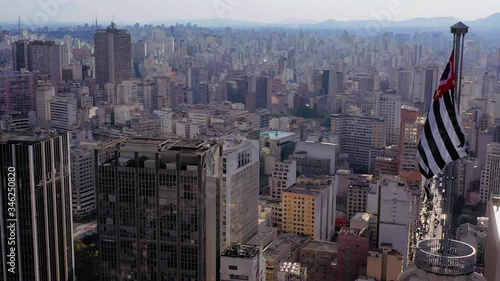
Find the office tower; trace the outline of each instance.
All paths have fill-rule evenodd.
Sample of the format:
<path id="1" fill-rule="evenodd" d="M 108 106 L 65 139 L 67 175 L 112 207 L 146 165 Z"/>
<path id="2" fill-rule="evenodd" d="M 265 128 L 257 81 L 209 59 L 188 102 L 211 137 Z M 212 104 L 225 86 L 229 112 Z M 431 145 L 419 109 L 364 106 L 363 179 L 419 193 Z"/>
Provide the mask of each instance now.
<path id="1" fill-rule="evenodd" d="M 485 251 L 485 258 L 484 277 L 488 280 L 498 280 L 500 277 L 500 257 L 499 259 L 500 251 L 500 227 L 499 223 L 500 219 L 500 197 L 496 196 L 492 196 L 487 205 L 488 228 L 488 232 L 486 236 Z"/>
<path id="2" fill-rule="evenodd" d="M 396 91 L 397 95 L 401 96 L 402 100 L 407 101 L 407 100 L 411 100 L 411 93 L 410 89 L 411 83 L 411 71 L 406 69 L 398 69 L 396 74 Z"/>
<path id="3" fill-rule="evenodd" d="M 417 102 L 424 103 L 424 112 L 428 112 L 430 107 L 433 96 L 438 85 L 438 67 L 432 66 L 426 67 L 416 67 L 413 69 L 412 82 L 412 100 L 414 103 Z"/>
<path id="4" fill-rule="evenodd" d="M 37 125 L 45 128 L 47 126 L 50 119 L 50 102 L 55 95 L 55 90 L 51 83 L 45 82 L 38 82 L 36 93 L 36 103 Z"/>
<path id="5" fill-rule="evenodd" d="M 402 105 L 401 96 L 394 94 L 381 94 L 381 92 L 377 92 L 374 96 L 375 111 L 375 115 L 378 116 L 384 117 L 385 122 L 386 134 L 386 145 L 392 145 L 399 144 L 401 116 L 401 107 Z"/>
<path id="6" fill-rule="evenodd" d="M 410 176 L 416 173 L 415 177 L 420 178 L 420 174 L 418 170 L 418 164 L 416 161 L 416 154 L 419 136 L 423 127 L 425 119 L 418 116 L 418 109 L 414 107 L 403 105 L 401 109 L 400 137 L 399 146 L 400 171 L 404 171 L 404 177 Z"/>
<path id="7" fill-rule="evenodd" d="M 194 104 L 206 103 L 207 101 L 207 97 L 203 98 L 201 94 L 200 81 L 201 77 L 200 76 L 201 72 L 200 68 L 188 68 L 187 71 L 186 79 L 187 79 L 186 83 L 188 90 L 192 90 L 192 101 L 187 103 Z"/>
<path id="8" fill-rule="evenodd" d="M 360 272 L 360 269 L 366 266 L 369 247 L 369 238 L 370 234 L 368 229 L 356 229 L 343 227 L 339 232 L 338 239 L 337 270 L 337 275 L 335 280 L 349 281 L 353 281 L 360 275 L 365 275 L 364 272 Z"/>
<path id="9" fill-rule="evenodd" d="M 254 113 L 255 122 L 254 124 L 256 129 L 269 129 L 269 125 L 270 117 L 271 114 L 269 110 L 265 108 L 260 108 L 262 109 L 256 109 L 256 111 Z"/>
<path id="10" fill-rule="evenodd" d="M 294 153 L 291 158 L 297 160 L 297 170 L 301 175 L 310 176 L 335 175 L 337 169 L 337 162 L 339 158 L 339 148 L 338 144 L 326 141 L 299 141 L 298 140 Z"/>
<path id="11" fill-rule="evenodd" d="M 15 113 L 15 112 L 25 114 L 36 110 L 36 78 L 34 74 L 26 71 L 16 72 L 6 72 L 0 73 L 0 115 Z"/>
<path id="12" fill-rule="evenodd" d="M 96 162 L 100 154 L 107 155 L 105 160 L 96 164 L 97 168 L 98 227 L 100 252 L 100 280 L 168 280 L 177 278 L 181 280 L 215 280 L 220 261 L 219 236 L 220 227 L 219 207 L 220 195 L 219 190 L 222 176 L 221 145 L 210 141 L 190 140 L 168 140 L 126 137 L 114 141 L 96 149 Z"/>
<path id="13" fill-rule="evenodd" d="M 134 101 L 135 100 L 137 100 L 138 89 L 137 84 L 135 81 L 123 81 L 119 84 L 118 84 L 116 88 L 117 104 L 122 105 L 127 105 Z"/>
<path id="14" fill-rule="evenodd" d="M 133 47 L 133 62 L 134 64 L 138 64 L 143 63 L 147 55 L 147 51 L 146 42 L 142 41 L 137 42 L 132 45 Z"/>
<path id="15" fill-rule="evenodd" d="M 226 96 L 222 99 L 235 103 L 245 103 L 245 97 L 247 96 L 248 92 L 248 77 L 244 75 L 237 75 L 231 79 L 226 82 L 226 86 L 225 90 L 226 92 Z"/>
<path id="16" fill-rule="evenodd" d="M 386 144 L 385 122 L 383 117 L 365 116 L 360 114 L 348 113 L 343 115 L 337 114 L 332 114 L 331 119 L 331 132 L 339 137 L 339 142 L 341 153 L 347 153 L 349 156 L 349 161 L 355 172 L 365 172 L 374 171 L 374 161 L 377 156 L 383 156 L 383 150 Z"/>
<path id="17" fill-rule="evenodd" d="M 13 134 L 0 134 L 0 185 L 1 189 L 0 200 L 3 204 L 0 213 L 2 225 L 1 232 L 2 241 L 1 245 L 4 253 L 0 258 L 0 279 L 16 281 L 27 280 L 51 280 L 70 281 L 75 280 L 74 273 L 74 263 L 71 200 L 71 176 L 69 150 L 70 134 L 44 133 L 30 134 L 25 133 Z M 8 188 L 13 186 L 9 182 L 15 182 L 15 191 L 11 192 Z M 16 273 L 11 273 L 14 266 Z M 13 205 L 7 202 L 16 202 Z"/>
<path id="18" fill-rule="evenodd" d="M 18 41 L 17 41 L 12 44 L 13 60 L 13 70 L 15 71 L 19 71 L 22 69 L 28 69 L 28 41 L 26 40 L 20 40 Z"/>
<path id="19" fill-rule="evenodd" d="M 92 146 L 86 145 L 79 145 L 75 147 L 72 147 L 70 152 L 72 179 L 71 177 L 72 187 L 72 204 L 73 216 L 79 218 L 92 214 L 96 210 L 95 171 L 94 150 Z"/>
<path id="20" fill-rule="evenodd" d="M 393 248 L 392 244 L 388 243 L 382 243 L 380 248 L 368 251 L 367 266 L 367 271 L 366 276 L 370 278 L 374 278 L 376 280 L 396 280 L 401 272 L 403 267 L 403 258 L 402 254 Z"/>
<path id="21" fill-rule="evenodd" d="M 58 130 L 69 130 L 73 129 L 78 126 L 77 109 L 77 101 L 73 94 L 59 94 L 61 95 L 54 96 L 50 102 L 50 128 Z"/>
<path id="22" fill-rule="evenodd" d="M 257 77 L 255 82 L 256 84 L 255 88 L 256 100 L 256 109 L 262 108 L 271 109 L 272 101 L 272 81 L 270 78 L 266 77 Z"/>
<path id="23" fill-rule="evenodd" d="M 317 241 L 330 241 L 333 237 L 335 229 L 335 219 L 336 207 L 335 203 L 336 193 L 334 190 L 332 177 L 318 177 L 314 178 L 298 177 L 297 183 L 287 189 L 282 191 L 282 230 L 285 232 L 292 232 L 303 235 L 306 235 Z"/>
<path id="24" fill-rule="evenodd" d="M 333 73 L 329 70 L 315 70 L 313 74 L 313 92 L 318 95 L 327 95 L 331 92 L 333 92 Z"/>
<path id="25" fill-rule="evenodd" d="M 266 269 L 265 260 L 262 255 L 261 246 L 242 244 L 234 244 L 222 252 L 221 257 L 220 276 L 221 280 L 237 280 L 260 281 L 266 281 Z"/>
<path id="26" fill-rule="evenodd" d="M 480 198 L 481 202 L 486 204 L 492 196 L 500 195 L 500 143 L 496 142 L 492 142 L 487 145 L 486 164 L 481 172 L 480 193 Z"/>
<path id="27" fill-rule="evenodd" d="M 401 180 L 397 177 L 392 177 L 386 176 L 381 178 L 381 182 L 379 202 L 379 221 L 378 236 L 379 248 L 382 243 L 390 243 L 394 249 L 400 252 L 403 257 L 403 266 L 406 267 L 408 260 L 409 243 L 411 239 L 410 235 L 410 221 L 416 219 L 411 216 L 410 210 L 416 207 L 411 208 L 412 198 L 412 192 L 403 180 Z M 417 219 L 420 214 L 416 213 Z M 418 196 L 420 200 L 420 190 Z"/>
<path id="28" fill-rule="evenodd" d="M 246 243 L 258 233 L 258 210 L 259 188 L 258 184 L 259 170 L 259 150 L 258 141 L 238 139 L 232 140 L 226 138 L 223 148 L 223 180 L 221 188 L 221 244 L 222 250 L 228 247 L 233 243 Z"/>
<path id="29" fill-rule="evenodd" d="M 52 41 L 33 41 L 28 44 L 28 71 L 42 73 L 50 75 L 50 80 L 54 86 L 58 83 L 62 79 L 63 59 L 62 61 L 63 46 L 57 45 Z"/>
<path id="30" fill-rule="evenodd" d="M 117 29 L 113 22 L 110 27 L 106 29 L 99 29 L 94 36 L 95 49 L 94 53 L 95 59 L 96 82 L 102 87 L 108 82 L 117 85 L 126 80 L 131 80 L 132 76 L 132 58 L 131 35 L 124 29 Z"/>
<path id="31" fill-rule="evenodd" d="M 378 188 L 376 182 L 372 182 L 372 175 L 363 175 L 356 179 L 348 186 L 347 203 L 347 218 L 350 219 L 358 213 L 366 213 L 368 210 L 368 205 L 370 202 L 369 198 L 371 193 L 376 193 Z"/>
<path id="32" fill-rule="evenodd" d="M 296 161 L 287 159 L 282 162 L 274 162 L 274 166 L 272 170 L 272 173 L 269 179 L 270 191 L 271 198 L 277 200 L 281 203 L 282 197 L 282 192 L 290 187 L 296 183 L 297 178 L 296 165 Z"/>

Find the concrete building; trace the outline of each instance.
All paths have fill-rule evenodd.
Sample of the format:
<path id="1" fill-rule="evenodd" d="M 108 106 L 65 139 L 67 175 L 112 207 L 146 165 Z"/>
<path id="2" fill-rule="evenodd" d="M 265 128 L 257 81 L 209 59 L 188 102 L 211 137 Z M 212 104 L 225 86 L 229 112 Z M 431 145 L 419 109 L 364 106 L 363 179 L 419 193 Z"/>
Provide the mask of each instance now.
<path id="1" fill-rule="evenodd" d="M 399 159 L 400 164 L 399 168 L 404 174 L 408 174 L 411 177 L 412 172 L 419 174 L 418 168 L 418 164 L 416 160 L 416 154 L 419 136 L 424 124 L 425 119 L 418 117 L 418 108 L 407 106 L 401 106 L 400 140 L 399 145 Z"/>
<path id="2" fill-rule="evenodd" d="M 36 111 L 36 78 L 34 74 L 23 70 L 24 71 L 9 71 L 0 73 L 0 116 L 15 112 L 19 112 L 23 114 L 27 114 L 31 111 Z"/>
<path id="3" fill-rule="evenodd" d="M 271 177 L 269 179 L 270 190 L 271 198 L 275 200 L 282 201 L 282 192 L 286 190 L 296 183 L 297 179 L 296 160 L 286 160 L 282 162 L 274 162 L 274 166 Z"/>
<path id="4" fill-rule="evenodd" d="M 55 90 L 52 84 L 46 82 L 44 83 L 39 82 L 37 86 L 36 97 L 36 103 L 37 125 L 45 128 L 47 126 L 51 116 L 50 111 L 50 101 L 54 98 L 55 94 Z"/>
<path id="5" fill-rule="evenodd" d="M 71 157 L 72 185 L 72 206 L 73 216 L 76 218 L 84 217 L 91 214 L 96 211 L 96 207 L 95 168 L 94 151 L 95 145 L 79 145 L 72 148 L 70 153 Z"/>
<path id="6" fill-rule="evenodd" d="M 308 236 L 317 241 L 330 241 L 333 237 L 335 229 L 335 203 L 336 193 L 333 187 L 333 181 L 331 177 L 324 177 L 312 178 L 298 177 L 297 183 L 282 192 L 282 230 L 285 232 L 292 232 Z"/>
<path id="7" fill-rule="evenodd" d="M 480 195 L 482 203 L 487 203 L 492 196 L 500 195 L 500 143 L 496 142 L 492 142 L 487 145 L 486 164 L 481 172 Z"/>
<path id="8" fill-rule="evenodd" d="M 384 117 L 385 125 L 386 141 L 387 145 L 399 144 L 401 116 L 402 96 L 395 94 L 383 94 L 380 92 L 376 92 L 374 95 L 374 115 Z"/>
<path id="9" fill-rule="evenodd" d="M 374 161 L 377 156 L 383 156 L 383 150 L 386 145 L 385 121 L 383 117 L 364 116 L 360 114 L 352 113 L 348 113 L 344 115 L 334 114 L 331 117 L 331 133 L 339 137 L 340 152 L 348 154 L 350 163 L 355 172 L 360 172 L 365 173 L 374 171 Z"/>
<path id="10" fill-rule="evenodd" d="M 372 175 L 362 175 L 357 179 L 349 185 L 348 189 L 347 206 L 347 217 L 348 219 L 352 218 L 355 214 L 359 213 L 363 213 L 367 212 L 369 200 L 368 201 L 369 194 L 372 190 L 377 188 L 377 184 L 372 182 Z"/>
<path id="11" fill-rule="evenodd" d="M 99 29 L 94 36 L 95 49 L 94 52 L 95 60 L 96 82 L 102 87 L 108 82 L 118 86 L 122 81 L 131 80 L 132 76 L 132 50 L 131 35 L 124 29 L 117 29 L 115 24 L 111 23 L 110 27 L 106 29 Z"/>
<path id="12" fill-rule="evenodd" d="M 266 274 L 265 261 L 262 255 L 261 246 L 242 244 L 234 244 L 222 252 L 220 264 L 220 281 L 236 281 L 240 280 L 257 281 L 266 281 Z"/>
<path id="13" fill-rule="evenodd" d="M 338 242 L 337 264 L 336 269 L 337 275 L 336 280 L 346 280 L 350 281 L 354 280 L 359 276 L 366 276 L 366 271 L 367 259 L 369 248 L 369 235 L 368 230 L 362 228 L 362 230 L 344 227 L 339 231 Z"/>
<path id="14" fill-rule="evenodd" d="M 49 280 L 74 281 L 75 263 L 73 247 L 73 240 L 71 208 L 71 177 L 69 142 L 71 135 L 43 132 L 35 134 L 19 133 L 0 134 L 0 166 L 5 167 L 0 170 L 0 202 L 6 205 L 0 209 L 0 220 L 3 226 L 0 230 L 1 244 L 5 254 L 1 256 L 0 279 L 17 281 L 26 280 Z M 10 178 L 15 180 L 15 191 L 11 190 Z"/>
<path id="15" fill-rule="evenodd" d="M 471 246 L 476 250 L 477 254 L 477 266 L 484 266 L 484 261 L 485 245 L 487 233 L 488 219 L 487 217 L 480 218 L 479 216 L 477 225 L 473 225 L 468 223 L 463 224 L 458 227 L 456 231 L 456 239 L 465 243 Z"/>
<path id="16" fill-rule="evenodd" d="M 57 130 L 61 130 L 65 131 L 73 129 L 78 126 L 77 109 L 77 100 L 73 94 L 61 94 L 54 96 L 50 103 L 50 128 Z"/>
<path id="17" fill-rule="evenodd" d="M 258 141 L 246 140 L 242 138 L 225 138 L 223 145 L 223 179 L 220 193 L 221 201 L 220 213 L 221 219 L 221 246 L 225 248 L 229 247 L 233 243 L 246 243 L 258 233 L 258 202 L 259 192 L 258 188 L 259 166 L 259 152 Z"/>
<path id="18" fill-rule="evenodd" d="M 123 137 L 96 149 L 96 160 L 100 154 L 106 155 L 106 160 L 97 164 L 98 231 L 101 256 L 99 255 L 100 276 L 101 280 L 118 279 L 154 280 L 160 277 L 169 279 L 173 278 L 203 280 L 215 280 L 218 274 L 217 265 L 220 261 L 220 249 L 218 245 L 220 227 L 219 216 L 219 198 L 218 194 L 222 179 L 221 145 L 212 141 L 189 140 L 169 140 L 132 137 Z"/>
<path id="19" fill-rule="evenodd" d="M 300 251 L 300 261 L 301 265 L 307 268 L 307 281 L 332 280 L 336 280 L 335 264 L 337 259 L 338 247 L 338 243 L 319 241 L 309 241 Z"/>
<path id="20" fill-rule="evenodd" d="M 298 141 L 294 153 L 291 157 L 297 161 L 297 170 L 301 175 L 310 176 L 335 175 L 340 150 L 337 144 L 326 141 Z"/>
<path id="21" fill-rule="evenodd" d="M 487 211 L 488 223 L 488 234 L 486 238 L 485 249 L 485 254 L 484 258 L 485 262 L 484 273 L 484 277 L 488 280 L 498 280 L 500 277 L 500 222 L 500 197 L 496 196 L 492 196 L 488 203 Z"/>
<path id="22" fill-rule="evenodd" d="M 399 251 L 392 249 L 392 244 L 386 243 L 382 243 L 379 249 L 371 250 L 368 252 L 367 265 L 367 269 L 366 276 L 372 278 L 376 280 L 386 280 L 388 281 L 393 280 L 395 281 L 401 273 L 403 268 L 403 256 Z"/>

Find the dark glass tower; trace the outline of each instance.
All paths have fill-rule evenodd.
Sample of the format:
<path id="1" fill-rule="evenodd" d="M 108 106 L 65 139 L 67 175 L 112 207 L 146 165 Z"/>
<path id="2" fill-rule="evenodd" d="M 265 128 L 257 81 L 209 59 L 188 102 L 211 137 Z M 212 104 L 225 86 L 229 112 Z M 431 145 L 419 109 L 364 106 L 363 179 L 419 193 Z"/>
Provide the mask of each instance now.
<path id="1" fill-rule="evenodd" d="M 38 133 L 29 135 L 27 133 L 17 134 L 0 134 L 0 229 L 1 233 L 0 280 L 18 281 L 25 280 L 39 281 L 44 280 L 51 280 L 70 281 L 74 280 L 74 260 L 72 230 L 70 157 L 69 150 L 69 134 Z"/>

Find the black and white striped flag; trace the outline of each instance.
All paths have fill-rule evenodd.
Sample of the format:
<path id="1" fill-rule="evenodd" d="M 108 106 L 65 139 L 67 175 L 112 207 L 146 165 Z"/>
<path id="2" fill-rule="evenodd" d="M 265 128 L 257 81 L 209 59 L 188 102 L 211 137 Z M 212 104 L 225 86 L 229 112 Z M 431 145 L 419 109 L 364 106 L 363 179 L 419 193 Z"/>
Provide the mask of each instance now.
<path id="1" fill-rule="evenodd" d="M 438 89 L 435 93 L 424 127 L 421 133 L 417 149 L 417 156 L 420 172 L 424 178 L 429 179 L 443 170 L 451 162 L 468 156 L 468 145 L 465 138 L 465 133 L 455 99 L 455 92 L 454 53 L 452 52 L 448 63 L 441 77 Z"/>

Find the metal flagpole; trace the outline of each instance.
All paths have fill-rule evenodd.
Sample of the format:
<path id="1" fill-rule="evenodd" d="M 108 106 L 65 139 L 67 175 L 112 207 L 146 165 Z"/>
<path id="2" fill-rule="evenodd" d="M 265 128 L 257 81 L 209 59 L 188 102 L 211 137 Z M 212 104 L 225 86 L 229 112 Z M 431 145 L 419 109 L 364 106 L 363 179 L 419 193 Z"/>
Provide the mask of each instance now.
<path id="1" fill-rule="evenodd" d="M 441 255 L 446 256 L 450 248 L 450 242 L 452 235 L 453 204 L 453 198 L 456 187 L 456 179 L 458 172 L 458 166 L 455 160 L 446 168 L 445 179 L 444 183 L 446 188 L 444 190 L 445 199 L 443 211 L 445 215 L 442 217 L 443 235 L 441 246 Z M 454 95 L 455 99 L 457 114 L 460 114 L 460 107 L 461 85 L 462 73 L 463 51 L 465 36 L 468 32 L 469 27 L 461 22 L 459 22 L 451 26 L 451 33 L 454 34 L 454 65 L 453 65 L 455 73 L 455 91 Z"/>

